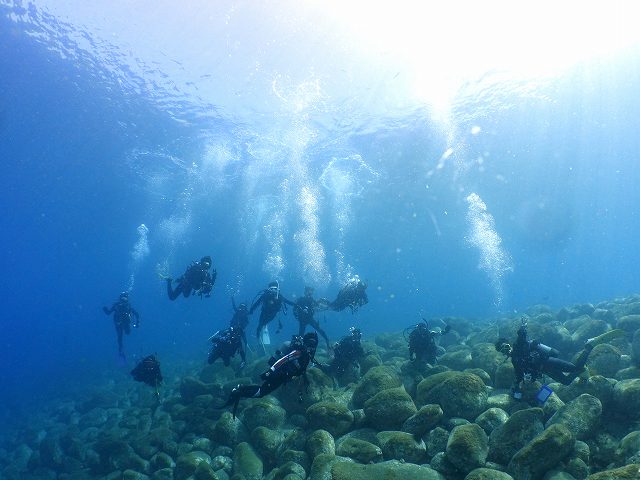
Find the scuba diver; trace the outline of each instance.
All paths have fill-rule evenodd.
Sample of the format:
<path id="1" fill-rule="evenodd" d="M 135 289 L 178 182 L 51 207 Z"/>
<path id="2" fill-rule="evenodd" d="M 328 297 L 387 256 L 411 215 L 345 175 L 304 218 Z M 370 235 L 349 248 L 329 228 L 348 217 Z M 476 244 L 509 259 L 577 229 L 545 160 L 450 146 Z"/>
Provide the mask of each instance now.
<path id="1" fill-rule="evenodd" d="M 234 314 L 230 321 L 230 326 L 239 331 L 242 338 L 244 348 L 246 349 L 247 345 L 247 341 L 246 334 L 245 330 L 249 323 L 249 313 L 247 305 L 244 303 L 240 303 L 237 307 L 234 299 L 232 296 L 232 305 L 234 312 Z"/>
<path id="2" fill-rule="evenodd" d="M 159 391 L 158 389 L 163 380 L 160 368 L 160 363 L 153 354 L 141 360 L 138 364 L 131 372 L 132 377 L 137 381 L 145 383 L 150 386 L 155 388 L 155 392 L 156 396 L 159 396 Z"/>
<path id="3" fill-rule="evenodd" d="M 273 281 L 269 283 L 268 288 L 260 292 L 256 295 L 256 299 L 249 310 L 249 314 L 252 314 L 257 307 L 261 305 L 261 311 L 256 333 L 258 342 L 262 347 L 265 352 L 264 341 L 262 337 L 263 331 L 266 327 L 275 317 L 281 310 L 286 314 L 286 305 L 294 306 L 295 304 L 281 295 L 278 281 Z M 282 324 L 279 318 L 278 323 L 278 333 L 282 327 Z"/>
<path id="4" fill-rule="evenodd" d="M 451 330 L 450 325 L 445 325 L 444 331 L 439 328 L 430 329 L 429 324 L 426 319 L 422 318 L 423 322 L 419 323 L 413 327 L 409 335 L 408 341 L 409 347 L 409 357 L 410 361 L 415 361 L 419 363 L 427 363 L 433 366 L 437 363 L 437 357 L 439 348 L 436 338 L 447 333 Z"/>
<path id="5" fill-rule="evenodd" d="M 517 332 L 517 338 L 515 343 L 512 347 L 505 338 L 500 338 L 495 344 L 496 350 L 504 354 L 507 358 L 510 357 L 515 371 L 515 378 L 512 390 L 513 399 L 522 399 L 521 387 L 523 382 L 534 382 L 545 374 L 564 385 L 568 385 L 583 372 L 589 355 L 594 346 L 594 342 L 587 342 L 577 359 L 575 364 L 558 358 L 560 351 L 543 344 L 538 340 L 529 340 L 526 317 L 522 317 L 520 327 Z"/>
<path id="6" fill-rule="evenodd" d="M 325 299 L 321 299 L 319 303 L 334 311 L 341 311 L 348 307 L 351 309 L 352 314 L 356 312 L 360 307 L 368 303 L 368 298 L 366 293 L 367 283 L 360 280 L 359 275 L 355 275 L 347 281 L 347 282 L 340 290 L 336 298 L 333 302 L 329 302 Z"/>
<path id="7" fill-rule="evenodd" d="M 217 358 L 222 358 L 225 366 L 229 366 L 231 358 L 237 353 L 239 352 L 242 359 L 240 366 L 242 369 L 246 363 L 246 357 L 242 342 L 242 336 L 241 331 L 235 327 L 230 327 L 228 328 L 217 332 L 209 339 L 213 345 L 208 357 L 208 363 L 213 364 Z"/>
<path id="8" fill-rule="evenodd" d="M 170 300 L 174 300 L 181 294 L 186 298 L 190 296 L 192 291 L 201 296 L 209 297 L 217 276 L 217 272 L 214 267 L 209 274 L 209 270 L 212 266 L 212 260 L 210 256 L 204 256 L 199 262 L 195 261 L 191 263 L 183 275 L 176 279 L 177 284 L 174 290 L 172 287 L 172 277 L 166 277 L 168 295 Z"/>
<path id="9" fill-rule="evenodd" d="M 361 343 L 361 330 L 355 327 L 349 329 L 350 335 L 344 337 L 337 342 L 333 348 L 334 356 L 330 363 L 327 365 L 318 364 L 318 366 L 324 373 L 340 377 L 349 371 L 360 368 L 360 360 L 366 355 Z"/>
<path id="10" fill-rule="evenodd" d="M 314 317 L 315 310 L 319 303 L 313 298 L 314 288 L 306 286 L 304 292 L 304 296 L 300 297 L 295 303 L 293 310 L 294 317 L 299 321 L 299 331 L 298 335 L 302 337 L 305 331 L 307 325 L 312 326 L 324 339 L 327 345 L 327 349 L 331 350 L 330 342 L 326 333 L 322 330 L 318 321 Z"/>
<path id="11" fill-rule="evenodd" d="M 260 376 L 263 381 L 262 385 L 238 385 L 232 390 L 228 399 L 221 408 L 233 405 L 233 417 L 235 418 L 238 405 L 241 398 L 262 398 L 290 380 L 297 377 L 303 377 L 304 387 L 308 387 L 308 380 L 306 376 L 306 370 L 309 364 L 313 362 L 318 343 L 318 336 L 316 332 L 309 332 L 302 337 L 294 336 L 289 346 L 285 352 L 276 351 L 277 356 L 272 356 L 269 360 L 270 368 Z M 302 388 L 298 393 L 300 402 L 302 400 Z"/>
<path id="12" fill-rule="evenodd" d="M 105 314 L 109 315 L 113 313 L 113 320 L 117 335 L 118 348 L 120 357 L 124 357 L 123 344 L 123 333 L 130 334 L 132 317 L 136 317 L 133 323 L 133 328 L 138 328 L 139 324 L 139 313 L 133 308 L 129 302 L 129 295 L 127 291 L 120 293 L 119 298 L 110 308 L 102 307 Z"/>

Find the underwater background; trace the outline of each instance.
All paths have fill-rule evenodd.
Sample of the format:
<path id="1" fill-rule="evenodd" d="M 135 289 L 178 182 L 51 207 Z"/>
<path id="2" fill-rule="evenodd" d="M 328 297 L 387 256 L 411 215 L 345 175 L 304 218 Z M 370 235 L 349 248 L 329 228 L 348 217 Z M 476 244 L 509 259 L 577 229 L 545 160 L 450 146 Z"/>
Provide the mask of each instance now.
<path id="1" fill-rule="evenodd" d="M 128 372 L 139 357 L 155 352 L 169 372 L 180 361 L 206 362 L 207 338 L 231 318 L 231 297 L 247 303 L 274 278 L 289 299 L 302 294 L 305 285 L 316 287 L 316 295 L 331 297 L 353 273 L 368 281 L 369 303 L 356 314 L 326 314 L 321 323 L 333 340 L 355 325 L 367 336 L 382 332 L 399 331 L 425 317 L 461 316 L 480 322 L 543 303 L 553 308 L 637 294 L 640 251 L 639 187 L 640 41 L 623 6 L 605 13 L 575 12 L 582 30 L 572 33 L 569 44 L 554 44 L 567 36 L 565 11 L 531 12 L 531 23 L 547 18 L 544 29 L 518 24 L 505 6 L 503 23 L 488 23 L 477 5 L 465 13 L 453 7 L 438 17 L 388 11 L 376 17 L 367 9 L 311 2 L 191 2 L 179 7 L 166 2 L 20 2 L 0 1 L 0 162 L 2 334 L 0 344 L 0 419 L 8 428 L 51 400 L 101 383 L 131 381 Z M 178 276 L 191 261 L 210 254 L 219 275 L 211 298 L 168 299 L 159 272 Z M 142 325 L 124 340 L 129 363 L 119 364 L 112 319 L 100 311 L 128 289 Z M 298 329 L 290 313 L 280 334 L 271 331 L 274 344 L 285 340 Z M 487 50 L 502 54 L 494 65 L 482 57 Z M 256 325 L 254 317 L 247 333 L 252 341 Z"/>

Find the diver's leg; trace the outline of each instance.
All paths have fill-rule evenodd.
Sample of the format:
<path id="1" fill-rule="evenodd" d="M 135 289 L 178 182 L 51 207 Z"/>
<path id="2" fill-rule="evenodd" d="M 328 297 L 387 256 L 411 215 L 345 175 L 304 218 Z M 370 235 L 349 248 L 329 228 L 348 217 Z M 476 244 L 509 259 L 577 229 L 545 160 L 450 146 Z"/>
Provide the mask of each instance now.
<path id="1" fill-rule="evenodd" d="M 568 385 L 582 372 L 584 365 L 578 368 L 575 364 L 554 357 L 550 357 L 545 362 L 543 372 L 564 385 Z"/>
<path id="2" fill-rule="evenodd" d="M 116 324 L 116 329 L 118 346 L 118 350 L 120 355 L 124 354 L 123 353 L 123 329 L 121 325 L 120 324 Z"/>
<path id="3" fill-rule="evenodd" d="M 321 328 L 319 322 L 315 319 L 311 322 L 310 322 L 313 327 L 324 339 L 326 343 L 328 352 L 329 351 L 331 351 L 331 345 L 327 335 L 325 331 Z"/>
<path id="4" fill-rule="evenodd" d="M 303 336 L 307 325 L 305 321 L 303 320 L 299 320 L 299 331 L 298 336 Z"/>
<path id="5" fill-rule="evenodd" d="M 264 355 L 266 352 L 266 350 L 262 340 L 262 333 L 265 325 L 263 325 L 262 320 L 262 315 L 261 315 L 256 331 L 256 335 L 257 343 L 261 348 Z"/>

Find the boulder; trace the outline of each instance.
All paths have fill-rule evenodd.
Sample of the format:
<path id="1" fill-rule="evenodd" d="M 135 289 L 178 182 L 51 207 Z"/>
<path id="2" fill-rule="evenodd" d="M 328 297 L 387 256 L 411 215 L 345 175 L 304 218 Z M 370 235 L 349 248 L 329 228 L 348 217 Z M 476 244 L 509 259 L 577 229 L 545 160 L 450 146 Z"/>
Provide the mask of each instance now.
<path id="1" fill-rule="evenodd" d="M 553 469 L 573 451 L 575 442 L 575 437 L 569 429 L 561 424 L 554 424 L 537 436 L 514 455 L 508 465 L 508 469 L 515 478 L 540 478 L 547 472 Z"/>
<path id="2" fill-rule="evenodd" d="M 309 407 L 306 412 L 306 418 L 311 429 L 323 429 L 327 431 L 333 436 L 340 436 L 349 431 L 353 425 L 354 419 L 353 413 L 345 406 L 338 403 L 327 401 L 323 401 L 314 404 Z"/>
<path id="3" fill-rule="evenodd" d="M 343 462 L 337 462 L 331 467 L 332 480 L 404 480 L 408 479 L 417 480 L 445 480 L 442 475 L 427 466 L 414 465 L 397 461 L 389 461 L 381 463 L 365 465 Z"/>
<path id="4" fill-rule="evenodd" d="M 640 418 L 640 379 L 630 379 L 617 382 L 613 390 L 613 403 L 617 413 L 633 420 Z"/>
<path id="5" fill-rule="evenodd" d="M 546 423 L 547 429 L 550 425 L 557 424 L 563 424 L 569 429 L 578 440 L 583 440 L 591 437 L 600 424 L 600 419 L 602 412 L 602 405 L 599 399 L 589 394 L 583 394 L 561 407 Z"/>
<path id="6" fill-rule="evenodd" d="M 326 430 L 317 430 L 312 432 L 307 439 L 306 446 L 306 450 L 310 457 L 314 458 L 318 455 L 324 454 L 335 455 L 336 450 L 334 437 Z"/>
<path id="7" fill-rule="evenodd" d="M 366 464 L 381 461 L 383 454 L 381 448 L 374 444 L 367 441 L 354 438 L 348 438 L 341 442 L 340 442 L 337 448 L 336 453 L 341 456 L 351 458 L 357 462 Z"/>
<path id="8" fill-rule="evenodd" d="M 443 412 L 440 406 L 436 404 L 429 404 L 422 407 L 413 415 L 406 419 L 401 428 L 402 431 L 412 434 L 417 437 L 422 437 L 427 432 L 434 428 L 441 420 L 443 416 Z"/>
<path id="9" fill-rule="evenodd" d="M 367 400 L 371 398 L 381 391 L 392 388 L 400 387 L 402 383 L 395 370 L 385 366 L 378 366 L 370 369 L 363 377 L 356 387 L 352 397 L 352 403 L 355 408 L 362 408 Z"/>
<path id="10" fill-rule="evenodd" d="M 473 470 L 485 465 L 488 453 L 488 437 L 484 430 L 478 425 L 473 423 L 456 427 L 452 430 L 448 440 L 445 452 L 447 460 L 451 463 L 462 473 L 468 473 Z"/>
<path id="11" fill-rule="evenodd" d="M 500 464 L 507 464 L 514 454 L 528 443 L 532 439 L 541 433 L 544 429 L 543 422 L 543 411 L 539 408 L 531 408 L 518 411 L 512 414 L 510 418 L 502 425 L 494 429 L 489 437 L 489 453 L 488 458 Z"/>
<path id="12" fill-rule="evenodd" d="M 487 435 L 490 435 L 493 430 L 498 427 L 504 424 L 509 418 L 508 413 L 502 409 L 493 407 L 486 410 L 477 417 L 473 422 L 477 424 L 485 431 Z"/>
<path id="13" fill-rule="evenodd" d="M 251 445 L 245 442 L 242 442 L 236 447 L 234 452 L 233 473 L 237 475 L 242 475 L 243 478 L 247 480 L 261 480 L 263 475 L 263 463 L 251 446 Z"/>
<path id="14" fill-rule="evenodd" d="M 417 412 L 416 407 L 411 397 L 403 387 L 398 387 L 381 391 L 365 402 L 364 407 L 365 416 L 369 425 L 378 430 L 396 430 L 400 429 L 405 421 Z"/>
<path id="15" fill-rule="evenodd" d="M 419 464 L 423 462 L 426 458 L 426 444 L 421 440 L 417 441 L 412 435 L 405 432 L 397 431 L 385 431 L 377 434 L 377 438 L 382 450 L 383 456 L 385 460 L 401 460 L 407 462 Z"/>
<path id="16" fill-rule="evenodd" d="M 422 394 L 423 403 L 436 403 L 440 405 L 444 413 L 445 417 L 460 417 L 469 420 L 475 419 L 481 412 L 485 410 L 488 396 L 485 384 L 478 376 L 473 374 L 464 372 L 460 373 L 452 372 L 453 375 L 436 385 L 427 392 Z M 427 378 L 418 385 L 418 395 L 420 395 L 420 386 L 429 379 Z"/>

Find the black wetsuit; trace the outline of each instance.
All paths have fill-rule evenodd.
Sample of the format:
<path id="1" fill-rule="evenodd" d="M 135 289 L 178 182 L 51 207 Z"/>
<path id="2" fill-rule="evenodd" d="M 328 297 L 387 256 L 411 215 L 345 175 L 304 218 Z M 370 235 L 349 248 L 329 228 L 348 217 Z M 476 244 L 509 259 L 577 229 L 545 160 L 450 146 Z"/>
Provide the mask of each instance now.
<path id="1" fill-rule="evenodd" d="M 153 387 L 157 388 L 162 383 L 163 379 L 160 369 L 160 364 L 154 355 L 149 355 L 139 362 L 137 366 L 131 371 L 131 374 L 136 381 L 143 382 Z"/>
<path id="2" fill-rule="evenodd" d="M 256 332 L 258 343 L 262 344 L 261 337 L 262 332 L 266 326 L 270 323 L 281 310 L 285 309 L 285 305 L 293 306 L 295 304 L 284 297 L 276 290 L 268 288 L 262 291 L 251 307 L 249 311 L 251 315 L 260 304 L 262 306 L 259 320 Z M 283 327 L 279 320 L 279 329 Z"/>
<path id="3" fill-rule="evenodd" d="M 271 357 L 271 367 L 261 375 L 263 382 L 261 385 L 239 385 L 233 389 L 227 401 L 224 406 L 228 406 L 233 405 L 233 415 L 235 416 L 239 400 L 242 398 L 260 398 L 265 396 L 272 392 L 279 387 L 294 378 L 302 376 L 304 380 L 304 384 L 307 385 L 306 370 L 315 353 L 315 349 L 310 349 L 301 345 L 295 345 L 289 351 L 278 358 Z M 302 391 L 298 392 L 301 398 Z"/>
<path id="4" fill-rule="evenodd" d="M 130 334 L 132 317 L 135 317 L 134 327 L 138 327 L 139 321 L 139 314 L 130 304 L 128 300 L 123 300 L 121 299 L 114 303 L 111 308 L 103 307 L 104 313 L 108 315 L 113 314 L 114 325 L 116 330 L 119 353 L 123 356 L 123 333 Z"/>
<path id="5" fill-rule="evenodd" d="M 583 370 L 592 347 L 587 345 L 578 358 L 575 364 L 558 358 L 560 351 L 543 344 L 538 340 L 529 340 L 526 329 L 522 326 L 518 331 L 518 338 L 510 355 L 515 372 L 515 379 L 513 389 L 514 393 L 519 393 L 521 384 L 526 378 L 531 381 L 535 381 L 545 374 L 564 385 L 570 384 Z"/>
<path id="6" fill-rule="evenodd" d="M 246 347 L 247 343 L 246 333 L 245 330 L 249 323 L 249 312 L 245 305 L 243 304 L 240 305 L 241 309 L 237 307 L 233 298 L 232 299 L 232 305 L 234 312 L 233 316 L 230 321 L 230 326 L 239 331 L 242 338 L 243 346 Z"/>
<path id="7" fill-rule="evenodd" d="M 315 311 L 317 307 L 317 303 L 311 295 L 304 295 L 297 300 L 293 309 L 294 317 L 299 321 L 299 331 L 298 335 L 302 337 L 305 332 L 307 324 L 311 326 L 324 338 L 328 348 L 330 348 L 330 343 L 326 333 L 321 329 L 319 322 L 314 318 Z"/>
<path id="8" fill-rule="evenodd" d="M 211 339 L 213 345 L 208 357 L 208 363 L 210 364 L 214 363 L 217 358 L 222 358 L 225 366 L 229 366 L 231 358 L 237 353 L 240 354 L 243 363 L 246 362 L 246 355 L 243 347 L 241 334 L 239 330 L 235 330 L 235 328 L 231 327 L 230 328 L 217 332 Z"/>
<path id="9" fill-rule="evenodd" d="M 193 262 L 187 269 L 183 275 L 176 280 L 177 286 L 172 289 L 172 279 L 167 277 L 167 291 L 170 300 L 175 300 L 181 294 L 186 298 L 190 296 L 193 292 L 201 296 L 209 297 L 216 280 L 217 272 L 215 268 L 209 273 L 209 266 L 200 262 Z"/>
<path id="10" fill-rule="evenodd" d="M 335 311 L 341 311 L 348 307 L 350 308 L 352 313 L 354 313 L 362 306 L 368 303 L 368 298 L 366 292 L 367 285 L 363 282 L 359 280 L 352 280 L 343 287 L 339 292 L 335 300 L 329 304 L 329 308 Z"/>
<path id="11" fill-rule="evenodd" d="M 443 332 L 431 331 L 426 324 L 420 323 L 413 330 L 409 335 L 409 354 L 410 360 L 419 362 L 420 363 L 428 363 L 434 366 L 437 361 L 438 346 L 435 338 L 449 331 L 448 325 Z"/>
<path id="12" fill-rule="evenodd" d="M 350 335 L 341 339 L 334 347 L 334 358 L 328 366 L 319 366 L 326 373 L 335 374 L 337 377 L 343 375 L 347 370 L 351 366 L 359 367 L 360 360 L 366 355 L 359 338 Z"/>

